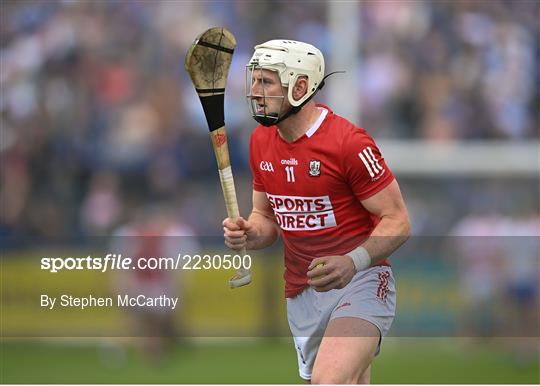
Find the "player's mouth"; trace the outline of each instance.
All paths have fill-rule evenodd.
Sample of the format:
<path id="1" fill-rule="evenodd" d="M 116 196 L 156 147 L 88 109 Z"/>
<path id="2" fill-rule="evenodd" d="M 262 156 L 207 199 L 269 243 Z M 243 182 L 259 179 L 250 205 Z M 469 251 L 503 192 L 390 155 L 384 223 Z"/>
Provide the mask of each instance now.
<path id="1" fill-rule="evenodd" d="M 263 104 L 257 104 L 257 113 L 264 113 L 265 111 L 265 105 Z"/>

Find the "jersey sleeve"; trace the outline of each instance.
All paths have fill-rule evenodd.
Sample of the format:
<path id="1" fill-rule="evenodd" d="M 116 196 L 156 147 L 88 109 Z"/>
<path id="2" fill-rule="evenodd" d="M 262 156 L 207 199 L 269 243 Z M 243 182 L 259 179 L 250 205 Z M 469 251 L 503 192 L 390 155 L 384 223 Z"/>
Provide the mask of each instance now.
<path id="1" fill-rule="evenodd" d="M 253 181 L 253 189 L 260 192 L 264 192 L 266 191 L 264 186 L 262 180 L 259 169 L 257 167 L 255 159 L 256 159 L 256 153 L 257 151 L 255 143 L 254 135 L 252 135 L 250 139 L 250 151 L 249 155 L 250 165 Z"/>
<path id="2" fill-rule="evenodd" d="M 386 187 L 394 180 L 394 176 L 386 164 L 382 156 L 380 151 L 372 138 L 362 129 L 356 128 L 344 141 L 343 147 L 344 153 L 344 169 L 347 180 L 355 196 L 360 200 L 364 200 L 374 195 Z"/>

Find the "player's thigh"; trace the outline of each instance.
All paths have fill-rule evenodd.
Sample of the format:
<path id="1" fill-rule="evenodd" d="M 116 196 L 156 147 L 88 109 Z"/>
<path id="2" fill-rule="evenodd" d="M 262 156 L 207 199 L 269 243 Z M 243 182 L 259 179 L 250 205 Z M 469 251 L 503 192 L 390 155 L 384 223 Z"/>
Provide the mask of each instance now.
<path id="1" fill-rule="evenodd" d="M 311 382 L 315 384 L 351 384 L 361 382 L 369 382 L 370 376 L 369 368 L 377 350 L 380 338 L 379 329 L 371 323 L 363 319 L 352 317 L 340 317 L 330 321 L 320 346 L 315 362 Z"/>

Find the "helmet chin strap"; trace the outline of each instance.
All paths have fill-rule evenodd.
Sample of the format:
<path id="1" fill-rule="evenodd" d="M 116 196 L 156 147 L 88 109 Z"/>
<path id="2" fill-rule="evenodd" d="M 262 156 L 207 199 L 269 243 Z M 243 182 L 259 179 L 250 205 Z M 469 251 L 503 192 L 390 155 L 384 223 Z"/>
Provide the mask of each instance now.
<path id="1" fill-rule="evenodd" d="M 270 113 L 270 114 L 263 116 L 255 116 L 254 114 L 253 118 L 260 124 L 266 127 L 269 127 L 274 125 L 281 121 L 283 119 L 275 119 L 278 118 L 276 113 Z"/>
<path id="2" fill-rule="evenodd" d="M 263 126 L 268 127 L 275 125 L 283 121 L 293 115 L 297 113 L 324 87 L 326 78 L 333 74 L 340 73 L 345 73 L 345 71 L 334 71 L 324 76 L 320 84 L 311 96 L 310 96 L 301 104 L 297 106 L 292 106 L 283 116 L 279 118 L 277 113 L 271 113 L 263 117 L 259 116 L 254 116 L 254 119 Z"/>

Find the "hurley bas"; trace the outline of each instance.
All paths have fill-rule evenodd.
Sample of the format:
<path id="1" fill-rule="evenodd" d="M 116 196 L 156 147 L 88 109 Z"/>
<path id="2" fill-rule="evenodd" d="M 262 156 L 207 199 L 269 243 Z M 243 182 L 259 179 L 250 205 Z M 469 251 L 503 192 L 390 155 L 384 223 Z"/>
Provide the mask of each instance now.
<path id="1" fill-rule="evenodd" d="M 172 310 L 176 308 L 178 301 L 178 297 L 169 297 L 165 295 L 161 295 L 157 297 L 151 297 L 141 294 L 135 296 L 125 295 L 117 295 L 116 299 L 112 297 L 98 297 L 91 295 L 83 297 L 75 297 L 71 295 L 64 294 L 59 297 L 51 297 L 43 293 L 40 297 L 40 307 L 46 307 L 51 310 L 57 305 L 61 307 L 70 307 L 82 309 L 93 307 L 143 307 L 168 308 Z"/>

